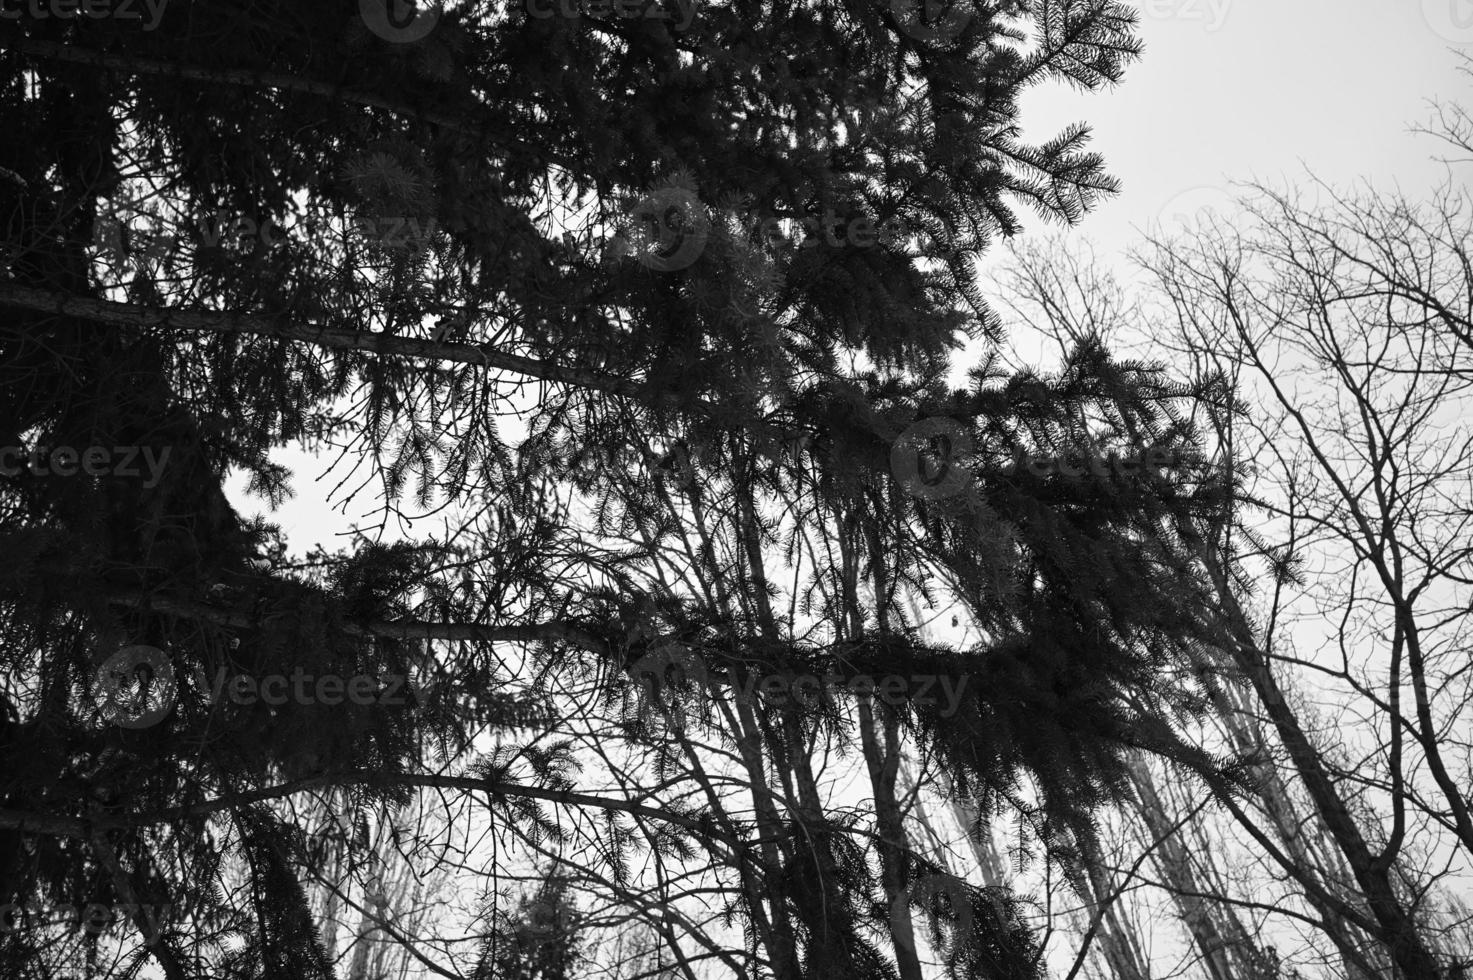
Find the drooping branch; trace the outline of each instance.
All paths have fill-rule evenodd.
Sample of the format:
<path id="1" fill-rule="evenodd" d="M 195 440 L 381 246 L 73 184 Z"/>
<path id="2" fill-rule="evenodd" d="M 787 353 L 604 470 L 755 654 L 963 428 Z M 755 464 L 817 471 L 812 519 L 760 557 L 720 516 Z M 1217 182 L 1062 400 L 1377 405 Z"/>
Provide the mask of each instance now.
<path id="1" fill-rule="evenodd" d="M 624 812 L 657 820 L 734 844 L 739 842 L 718 829 L 713 822 L 626 800 L 579 792 L 471 777 L 428 773 L 393 773 L 362 771 L 351 771 L 319 775 L 259 789 L 232 794 L 204 803 L 137 815 L 126 821 L 132 825 L 144 826 L 168 822 L 191 816 L 207 816 L 213 813 L 292 795 L 321 787 L 355 785 L 374 787 L 407 786 L 421 788 L 454 789 L 485 793 L 491 796 L 511 796 Z"/>
<path id="2" fill-rule="evenodd" d="M 377 93 L 348 87 L 341 84 L 282 72 L 253 69 L 232 69 L 168 61 L 134 54 L 91 50 L 79 45 L 45 41 L 22 37 L 13 42 L 13 49 L 24 56 L 135 74 L 160 76 L 183 81 L 270 90 L 315 96 L 386 111 L 405 118 L 426 122 L 450 131 L 469 133 L 498 140 L 532 157 L 540 157 L 570 168 L 572 164 L 546 146 L 537 146 L 506 133 L 504 127 L 473 126 L 464 114 L 418 106 Z"/>
<path id="3" fill-rule="evenodd" d="M 0 810 L 0 827 L 57 836 L 92 840 L 98 833 L 110 830 L 134 829 L 168 823 L 191 817 L 201 817 L 321 788 L 354 785 L 372 787 L 408 787 L 464 790 L 496 796 L 520 797 L 628 813 L 657 820 L 736 846 L 744 842 L 717 827 L 715 822 L 631 801 L 575 791 L 462 776 L 428 773 L 349 772 L 323 774 L 258 789 L 232 793 L 203 803 L 132 815 L 107 814 L 85 820 L 17 810 Z"/>
<path id="4" fill-rule="evenodd" d="M 606 653 L 610 645 L 588 630 L 571 622 L 557 621 L 518 625 L 493 626 L 473 623 L 440 622 L 412 619 L 395 619 L 341 624 L 342 633 L 356 637 L 377 637 L 397 639 L 424 639 L 471 642 L 514 642 L 531 643 L 554 640 L 572 644 L 597 653 Z M 255 628 L 262 624 L 261 617 L 242 610 L 141 592 L 115 590 L 108 594 L 109 601 L 120 605 L 141 606 L 168 615 L 243 629 Z"/>
<path id="5" fill-rule="evenodd" d="M 162 309 L 6 284 L 0 286 L 0 306 L 79 319 L 111 326 L 176 329 L 196 332 L 277 337 L 334 349 L 371 352 L 385 357 L 402 357 L 486 366 L 537 379 L 564 383 L 624 396 L 638 396 L 644 388 L 637 382 L 507 352 L 491 344 L 469 344 L 337 328 L 300 325 L 282 317 L 207 310 Z"/>

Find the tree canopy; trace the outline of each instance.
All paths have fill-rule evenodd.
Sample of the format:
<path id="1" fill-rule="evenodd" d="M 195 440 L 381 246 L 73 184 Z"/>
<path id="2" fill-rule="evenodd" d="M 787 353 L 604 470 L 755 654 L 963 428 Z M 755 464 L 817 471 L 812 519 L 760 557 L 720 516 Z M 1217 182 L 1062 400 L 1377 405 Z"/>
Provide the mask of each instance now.
<path id="1" fill-rule="evenodd" d="M 972 258 L 1018 230 L 1019 207 L 1073 223 L 1114 186 L 1080 125 L 1037 143 L 1022 135 L 1018 97 L 1040 82 L 1107 87 L 1139 52 L 1130 9 L 1108 0 L 1001 0 L 923 14 L 910 2 L 583 5 L 468 4 L 441 10 L 234 1 L 164 6 L 158 19 L 27 17 L 2 22 L 0 440 L 26 462 L 1 474 L 5 778 L 0 785 L 0 888 L 10 903 L 86 900 L 134 910 L 130 971 L 149 958 L 169 979 L 364 976 L 339 960 L 331 923 L 351 877 L 429 863 L 458 880 L 465 917 L 424 943 L 372 902 L 357 904 L 362 930 L 412 947 L 415 968 L 446 976 L 564 976 L 571 963 L 507 953 L 501 883 L 549 866 L 589 942 L 611 942 L 633 923 L 656 944 L 636 956 L 678 976 L 920 978 L 932 952 L 953 976 L 1039 977 L 1041 939 L 1020 922 L 1029 897 L 959 882 L 914 836 L 903 775 L 917 753 L 944 765 L 956 796 L 1077 874 L 1099 806 L 1127 791 L 1131 757 L 1144 750 L 1235 781 L 1236 767 L 1183 741 L 1175 722 L 1204 710 L 1216 682 L 1199 667 L 1209 583 L 1185 573 L 1225 515 L 1233 474 L 1202 465 L 1188 401 L 1211 395 L 1082 337 L 1058 373 L 1007 372 L 987 351 L 1001 326 L 978 292 Z M 384 520 L 432 512 L 440 532 L 362 538 L 337 553 L 294 554 L 279 527 L 240 515 L 222 488 L 236 472 L 268 503 L 294 492 L 273 450 L 299 444 L 345 455 L 381 496 Z M 5 936 L 6 969 L 35 972 L 50 954 L 36 932 Z M 1116 465 L 1150 451 L 1169 465 Z"/>

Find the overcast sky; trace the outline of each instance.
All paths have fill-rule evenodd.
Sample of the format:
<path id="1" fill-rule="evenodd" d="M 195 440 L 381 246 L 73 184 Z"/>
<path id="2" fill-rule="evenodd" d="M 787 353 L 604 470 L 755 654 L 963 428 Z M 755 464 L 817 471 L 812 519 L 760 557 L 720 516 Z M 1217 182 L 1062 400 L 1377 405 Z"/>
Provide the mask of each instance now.
<path id="1" fill-rule="evenodd" d="M 1381 186 L 1396 180 L 1412 196 L 1435 184 L 1445 171 L 1429 157 L 1438 150 L 1431 138 L 1412 134 L 1409 127 L 1427 118 L 1430 98 L 1473 100 L 1473 84 L 1457 73 L 1458 51 L 1473 55 L 1473 0 L 1139 0 L 1145 53 L 1113 92 L 1078 93 L 1062 87 L 1032 90 L 1023 100 L 1021 118 L 1025 132 L 1035 139 L 1072 121 L 1086 121 L 1094 131 L 1094 146 L 1123 185 L 1121 194 L 1089 215 L 1076 232 L 1094 240 L 1102 256 L 1123 251 L 1163 208 L 1169 215 L 1224 202 L 1231 179 L 1302 180 L 1306 168 L 1333 185 L 1368 177 Z"/>
<path id="2" fill-rule="evenodd" d="M 1303 182 L 1307 170 L 1335 186 L 1365 179 L 1418 197 L 1446 176 L 1431 158 L 1439 149 L 1431 138 L 1411 133 L 1411 126 L 1428 118 L 1428 100 L 1437 97 L 1473 102 L 1473 84 L 1457 73 L 1458 50 L 1473 55 L 1473 0 L 1141 0 L 1141 33 L 1147 49 L 1116 90 L 1081 94 L 1061 86 L 1033 90 L 1021 104 L 1024 132 L 1039 141 L 1077 120 L 1090 123 L 1109 170 L 1123 182 L 1122 194 L 1098 208 L 1070 235 L 1090 238 L 1101 259 L 1115 265 L 1155 219 L 1191 214 L 1202 207 L 1226 208 L 1232 179 Z M 297 496 L 271 518 L 287 529 L 294 552 L 318 542 L 334 548 L 333 538 L 376 507 L 372 488 L 343 515 L 324 506 L 325 491 L 343 474 L 314 485 L 324 467 L 302 452 L 276 454 L 296 473 Z M 264 502 L 244 496 L 244 481 L 236 477 L 227 487 L 238 507 L 249 515 L 265 510 Z M 1031 220 L 1030 234 L 1049 231 L 1042 221 Z M 999 259 L 1003 249 L 995 249 L 982 268 Z"/>

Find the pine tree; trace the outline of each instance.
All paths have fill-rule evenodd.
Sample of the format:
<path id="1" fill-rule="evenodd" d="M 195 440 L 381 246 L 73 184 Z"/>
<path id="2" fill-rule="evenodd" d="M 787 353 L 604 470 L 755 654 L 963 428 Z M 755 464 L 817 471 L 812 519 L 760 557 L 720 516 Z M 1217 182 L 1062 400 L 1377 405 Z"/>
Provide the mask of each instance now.
<path id="1" fill-rule="evenodd" d="M 670 18 L 537 17 L 528 8 L 473 3 L 395 27 L 366 3 L 169 5 L 154 31 L 121 20 L 30 20 L 5 27 L 0 308 L 0 438 L 15 446 L 138 447 L 166 461 L 157 478 L 5 474 L 4 658 L 11 766 L 3 782 L 2 898 L 101 892 L 117 903 L 194 898 L 246 940 L 233 954 L 197 920 L 172 924 L 148 950 L 169 978 L 333 975 L 302 884 L 320 868 L 288 801 L 318 788 L 348 789 L 364 802 L 407 802 L 418 788 L 483 793 L 494 825 L 535 844 L 568 834 L 543 804 L 599 811 L 599 872 L 626 898 L 639 838 L 621 819 L 661 818 L 653 851 L 732 872 L 739 883 L 721 921 L 741 936 L 709 957 L 742 975 L 919 978 L 922 926 L 947 947 L 953 974 L 1036 975 L 1036 940 L 974 888 L 940 900 L 915 891 L 936 870 L 910 848 L 894 783 L 902 737 L 928 745 L 982 810 L 1025 809 L 1051 848 L 1091 833 L 1090 812 L 1125 787 L 1129 752 L 1188 753 L 1168 721 L 1198 702 L 1168 671 L 1200 623 L 1160 541 L 1186 540 L 1212 514 L 1217 489 L 1171 480 L 1059 482 L 1005 469 L 1017 452 L 1060 452 L 1103 427 L 1119 443 L 1189 446 L 1194 434 L 1170 409 L 1193 394 L 1085 343 L 1060 378 L 1001 378 L 985 364 L 962 392 L 941 384 L 962 335 L 995 340 L 1001 324 L 981 300 L 969 258 L 1018 228 L 1018 204 L 1071 222 L 1114 186 L 1079 126 L 1037 146 L 1018 135 L 1017 97 L 1048 78 L 1095 89 L 1115 81 L 1138 50 L 1129 9 L 1108 0 L 958 4 L 959 15 L 926 22 L 906 3 L 735 3 L 704 8 L 684 32 Z M 753 799 L 750 821 L 705 804 L 653 807 L 577 794 L 569 742 L 481 750 L 473 736 L 517 727 L 496 699 L 412 693 L 407 711 L 385 704 L 230 703 L 211 693 L 210 678 L 291 674 L 385 677 L 414 674 L 429 658 L 464 691 L 503 685 L 505 646 L 519 644 L 528 671 L 580 670 L 631 736 L 652 738 L 658 773 L 697 778 L 675 755 L 715 708 Z M 292 560 L 280 530 L 236 514 L 221 487 L 233 469 L 270 501 L 291 491 L 270 450 L 300 441 L 358 454 L 382 487 L 386 518 L 448 497 L 468 514 L 462 533 Z M 975 677 L 957 716 L 874 701 L 729 700 L 732 684 L 811 669 Z M 957 495 L 914 495 L 891 471 L 897 440 L 925 418 L 946 419 L 975 444 L 976 485 Z M 90 692 L 123 647 L 157 649 L 173 707 L 150 724 L 128 728 Z M 858 747 L 875 804 L 864 825 L 819 798 L 812 744 L 820 734 Z M 987 639 L 966 649 L 918 643 L 898 595 L 931 596 L 942 573 Z M 825 530 L 838 563 L 786 597 L 769 572 L 798 559 L 799 531 L 770 513 L 776 502 Z M 694 657 L 675 703 L 630 702 L 632 664 L 670 644 Z M 480 966 L 541 977 L 573 975 L 576 947 L 553 944 L 533 957 L 498 946 Z M 513 448 L 496 420 L 536 380 L 528 439 Z M 660 580 L 660 556 L 696 540 L 683 587 Z M 702 675 L 723 691 L 718 706 L 687 695 Z"/>

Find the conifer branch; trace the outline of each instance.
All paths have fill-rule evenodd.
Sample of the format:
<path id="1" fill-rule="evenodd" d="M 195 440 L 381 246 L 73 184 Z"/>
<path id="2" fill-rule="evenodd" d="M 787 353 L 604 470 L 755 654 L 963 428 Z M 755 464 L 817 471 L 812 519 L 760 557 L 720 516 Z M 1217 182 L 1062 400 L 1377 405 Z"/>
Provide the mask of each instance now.
<path id="1" fill-rule="evenodd" d="M 408 787 L 464 790 L 496 796 L 520 797 L 628 813 L 660 821 L 737 845 L 743 842 L 715 827 L 714 822 L 701 820 L 665 809 L 600 795 L 464 776 L 455 776 L 432 773 L 401 773 L 352 771 L 319 775 L 259 789 L 236 793 L 203 803 L 137 815 L 125 821 L 128 826 L 145 826 L 212 814 L 328 786 Z"/>
<path id="2" fill-rule="evenodd" d="M 637 396 L 642 390 L 640 383 L 578 368 L 568 367 L 508 352 L 488 344 L 471 344 L 327 327 L 312 327 L 291 323 L 286 317 L 205 310 L 162 309 L 11 285 L 0 285 L 0 306 L 70 317 L 101 324 L 139 328 L 168 328 L 198 332 L 276 337 L 337 349 L 491 367 L 542 380 L 554 381 L 626 396 Z"/>
<path id="3" fill-rule="evenodd" d="M 441 127 L 450 131 L 472 134 L 501 141 L 533 158 L 541 157 L 570 169 L 572 164 L 543 146 L 536 146 L 506 133 L 503 125 L 493 134 L 484 127 L 469 125 L 463 115 L 423 108 L 373 92 L 346 87 L 342 84 L 280 72 L 251 69 L 228 69 L 186 64 L 136 55 L 92 50 L 76 45 L 22 38 L 12 48 L 22 55 L 144 75 L 156 75 L 181 80 L 312 95 L 381 110 Z"/>
<path id="4" fill-rule="evenodd" d="M 349 636 L 403 639 L 424 639 L 471 642 L 521 642 L 560 641 L 601 653 L 609 651 L 609 644 L 591 632 L 571 622 L 557 621 L 519 625 L 496 626 L 457 622 L 438 622 L 414 619 L 395 619 L 342 624 L 340 629 Z M 109 602 L 145 608 L 168 615 L 244 629 L 261 626 L 261 617 L 236 609 L 134 591 L 113 591 L 108 596 Z"/>

